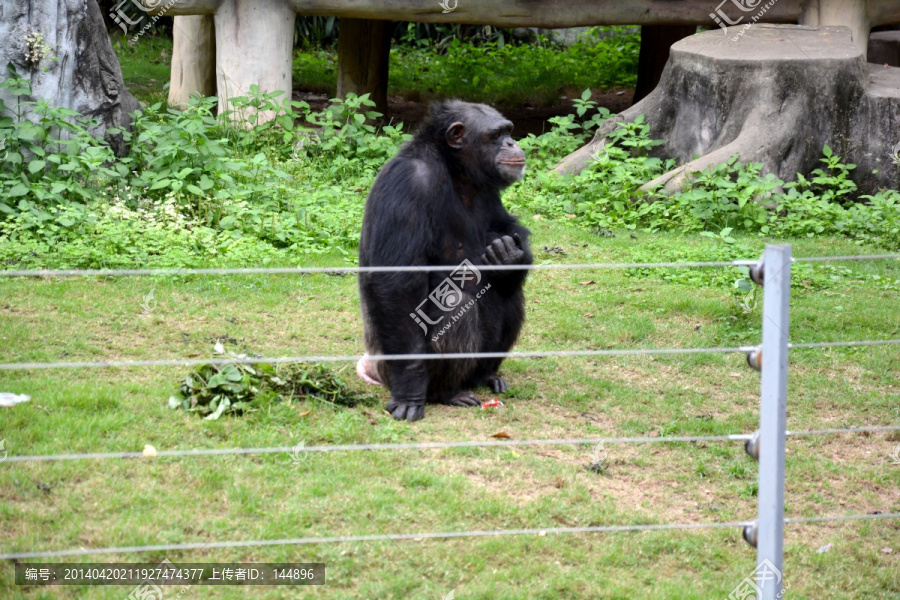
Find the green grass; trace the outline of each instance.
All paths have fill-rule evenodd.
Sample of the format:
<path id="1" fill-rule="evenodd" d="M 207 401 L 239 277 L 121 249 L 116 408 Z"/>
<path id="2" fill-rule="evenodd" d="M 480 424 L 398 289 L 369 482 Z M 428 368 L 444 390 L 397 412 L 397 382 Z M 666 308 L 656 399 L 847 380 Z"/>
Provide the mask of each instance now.
<path id="1" fill-rule="evenodd" d="M 172 40 L 166 37 L 160 37 L 153 35 L 143 35 L 134 46 L 128 43 L 128 38 L 114 34 L 112 41 L 121 66 L 123 77 L 130 92 L 140 101 L 150 103 L 165 102 L 168 96 L 168 85 L 171 75 Z"/>
<path id="2" fill-rule="evenodd" d="M 327 454 L 293 467 L 287 455 L 16 464 L 0 466 L 0 547 L 7 551 L 224 540 L 614 524 L 743 520 L 755 517 L 756 466 L 737 443 L 607 446 L 609 468 L 602 476 L 587 470 L 591 448 L 559 447 Z M 501 430 L 513 439 L 637 435 L 719 434 L 752 431 L 758 424 L 758 378 L 736 354 L 683 357 L 515 360 L 503 365 L 511 387 L 504 408 L 488 411 L 429 406 L 425 420 L 414 424 L 393 421 L 380 410 L 388 396 L 381 390 L 379 403 L 338 410 L 319 402 L 268 405 L 248 416 L 209 422 L 166 407 L 186 369 L 172 368 L 4 372 L 1 388 L 33 396 L 31 402 L 4 411 L 0 435 L 11 455 L 139 450 L 149 443 L 159 450 L 197 448 L 488 439 Z M 207 356 L 215 339 L 232 338 L 242 347 L 267 355 L 358 354 L 362 347 L 355 277 L 317 276 L 212 277 L 0 280 L 0 358 L 3 362 L 156 358 Z M 754 555 L 735 529 L 682 533 L 599 534 L 260 548 L 95 557 L 99 560 L 246 561 L 319 561 L 328 564 L 328 585 L 292 592 L 298 598 L 436 598 L 456 589 L 457 598 L 723 598 L 753 569 Z M 748 345 L 759 340 L 760 308 L 746 316 L 727 285 L 686 285 L 616 270 L 535 272 L 527 283 L 528 317 L 518 350 Z M 900 351 L 895 347 L 792 352 L 789 379 L 788 427 L 795 429 L 900 423 Z M 793 439 L 787 445 L 787 516 L 898 511 L 900 470 L 889 463 L 896 436 L 862 435 Z M 794 598 L 895 598 L 900 591 L 896 521 L 787 527 L 786 578 Z M 792 295 L 792 342 L 900 337 L 898 291 L 876 289 L 869 276 L 897 277 L 897 262 L 848 263 L 849 273 L 813 291 L 799 284 Z M 538 261 L 580 263 L 644 259 L 661 244 L 694 253 L 715 252 L 718 242 L 700 237 L 619 232 L 615 238 L 600 238 L 560 223 L 530 219 Z M 845 240 L 794 240 L 796 256 L 856 252 L 859 248 Z M 120 598 L 126 590 L 116 587 L 54 588 L 53 597 Z M 14 587 L 10 567 L 0 570 L 0 586 L 10 598 L 39 598 L 40 589 Z M 244 598 L 241 588 L 206 587 L 203 597 Z M 255 588 L 253 597 L 282 598 L 285 588 Z M 152 289 L 158 304 L 150 315 L 143 315 L 142 298 Z M 339 369 L 360 390 L 350 364 Z M 327 257 L 304 264 L 344 264 Z M 830 541 L 835 545 L 826 555 L 815 551 Z M 761 249 L 761 241 L 749 237 L 740 241 Z"/>

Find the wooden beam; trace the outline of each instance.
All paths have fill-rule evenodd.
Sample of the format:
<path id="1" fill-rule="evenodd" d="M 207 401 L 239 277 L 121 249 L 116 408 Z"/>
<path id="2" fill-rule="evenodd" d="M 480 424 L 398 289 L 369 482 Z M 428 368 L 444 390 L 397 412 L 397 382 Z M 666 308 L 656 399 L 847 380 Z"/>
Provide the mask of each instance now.
<path id="1" fill-rule="evenodd" d="M 614 0 L 495 0 L 491 2 L 461 1 L 452 12 L 444 13 L 438 0 L 283 0 L 296 14 L 318 16 L 335 16 L 346 18 L 407 21 L 437 23 L 475 23 L 503 27 L 525 27 L 532 26 L 550 28 L 601 25 L 638 25 L 645 24 L 670 25 L 714 24 L 709 15 L 717 7 L 708 0 L 636 0 L 629 2 Z M 796 23 L 809 0 L 778 0 L 766 13 L 762 21 L 780 23 Z M 179 0 L 166 11 L 166 15 L 213 14 L 225 0 Z M 869 0 L 887 5 L 893 0 Z M 866 0 L 854 0 L 862 4 Z M 722 9 L 729 9 L 730 3 Z"/>

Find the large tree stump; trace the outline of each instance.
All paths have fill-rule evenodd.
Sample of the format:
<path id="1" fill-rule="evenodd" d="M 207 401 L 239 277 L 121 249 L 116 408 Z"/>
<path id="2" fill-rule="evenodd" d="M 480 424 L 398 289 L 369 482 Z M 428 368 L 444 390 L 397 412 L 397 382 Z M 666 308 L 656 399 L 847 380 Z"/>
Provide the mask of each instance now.
<path id="1" fill-rule="evenodd" d="M 92 133 L 104 137 L 119 155 L 128 150 L 121 135 L 106 134 L 108 128 L 130 126 L 132 113 L 140 108 L 140 104 L 125 88 L 117 58 L 114 52 L 96 0 L 26 0 L 17 2 L 4 2 L 0 10 L 0 67 L 4 76 L 6 63 L 12 63 L 20 74 L 31 82 L 33 100 L 43 98 L 55 107 L 68 108 L 99 121 Z M 43 41 L 39 43 L 25 39 L 39 33 Z M 4 98 L 8 105 L 11 98 Z"/>
<path id="2" fill-rule="evenodd" d="M 737 27 L 700 33 L 674 44 L 659 86 L 641 102 L 602 124 L 591 143 L 565 158 L 556 169 L 561 172 L 576 172 L 588 164 L 591 153 L 605 146 L 606 138 L 620 123 L 644 114 L 652 138 L 665 141 L 653 151 L 656 156 L 675 159 L 683 165 L 645 185 L 645 191 L 662 186 L 668 193 L 679 189 L 690 174 L 722 162 L 737 154 L 743 162 L 763 163 L 764 171 L 788 182 L 819 167 L 822 149 L 827 143 L 847 162 L 858 164 L 853 176 L 862 193 L 871 193 L 881 187 L 899 187 L 900 171 L 891 161 L 892 147 L 900 141 L 900 69 L 869 64 L 847 27 L 815 27 L 757 24 L 747 29 Z"/>

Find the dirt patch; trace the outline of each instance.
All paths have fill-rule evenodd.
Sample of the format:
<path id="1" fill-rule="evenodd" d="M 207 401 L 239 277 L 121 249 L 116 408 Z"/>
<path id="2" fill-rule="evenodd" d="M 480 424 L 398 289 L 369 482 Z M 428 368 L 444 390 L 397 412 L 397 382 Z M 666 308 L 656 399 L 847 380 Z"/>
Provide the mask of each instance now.
<path id="1" fill-rule="evenodd" d="M 548 122 L 551 117 L 564 116 L 575 112 L 571 97 L 561 97 L 554 106 L 532 106 L 527 104 L 519 106 L 497 106 L 496 108 L 514 123 L 514 137 L 521 138 L 530 133 L 539 135 L 552 127 Z M 395 123 L 402 122 L 406 131 L 414 131 L 427 113 L 428 103 L 408 99 L 401 96 L 388 97 L 388 108 L 387 121 Z M 601 107 L 607 108 L 611 113 L 619 113 L 632 105 L 633 89 L 592 93 L 592 99 Z M 328 105 L 329 95 L 305 90 L 294 90 L 293 99 L 308 102 L 312 111 L 321 111 Z"/>

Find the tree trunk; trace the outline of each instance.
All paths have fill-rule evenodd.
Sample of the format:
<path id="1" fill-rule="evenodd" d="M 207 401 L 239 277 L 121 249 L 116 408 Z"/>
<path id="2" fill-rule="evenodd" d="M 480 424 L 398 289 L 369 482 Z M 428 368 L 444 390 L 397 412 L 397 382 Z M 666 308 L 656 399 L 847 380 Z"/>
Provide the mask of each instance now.
<path id="1" fill-rule="evenodd" d="M 209 15 L 175 16 L 173 23 L 173 44 L 170 85 L 168 99 L 168 105 L 183 107 L 187 105 L 191 94 L 199 94 L 205 97 L 216 95 L 214 17 Z"/>
<path id="2" fill-rule="evenodd" d="M 338 43 L 338 62 L 337 95 L 342 98 L 351 92 L 357 95 L 370 94 L 370 99 L 375 102 L 377 111 L 387 116 L 387 95 L 390 41 L 389 26 L 391 22 L 359 19 L 341 19 Z"/>
<path id="3" fill-rule="evenodd" d="M 645 191 L 661 186 L 667 192 L 677 191 L 691 174 L 739 155 L 742 162 L 762 163 L 764 171 L 788 182 L 821 166 L 819 159 L 826 143 L 848 163 L 856 163 L 854 178 L 862 193 L 871 193 L 882 187 L 898 188 L 900 171 L 891 161 L 892 148 L 900 139 L 900 69 L 869 65 L 847 27 L 780 26 L 757 24 L 749 28 L 731 26 L 724 36 L 721 30 L 703 32 L 674 44 L 659 86 L 641 102 L 603 123 L 591 143 L 565 158 L 556 169 L 560 172 L 577 172 L 589 163 L 591 153 L 605 145 L 607 136 L 621 123 L 644 113 L 652 138 L 665 141 L 653 151 L 656 156 L 675 159 L 683 165 L 644 186 Z"/>
<path id="4" fill-rule="evenodd" d="M 120 67 L 109 38 L 96 0 L 26 0 L 18 2 L 5 2 L 0 10 L 0 66 L 5 71 L 6 63 L 12 63 L 20 74 L 31 82 L 33 100 L 44 98 L 54 107 L 68 108 L 99 121 L 92 133 L 104 137 L 118 155 L 128 151 L 121 135 L 106 134 L 108 128 L 130 126 L 132 113 L 140 108 L 140 103 L 125 89 Z M 26 38 L 37 32 L 43 41 L 29 42 Z"/>
<path id="5" fill-rule="evenodd" d="M 669 57 L 670 46 L 678 41 L 695 33 L 698 28 L 694 25 L 642 25 L 641 30 L 641 37 L 638 70 L 638 78 L 632 103 L 637 103 L 652 92 L 658 84 Z"/>

